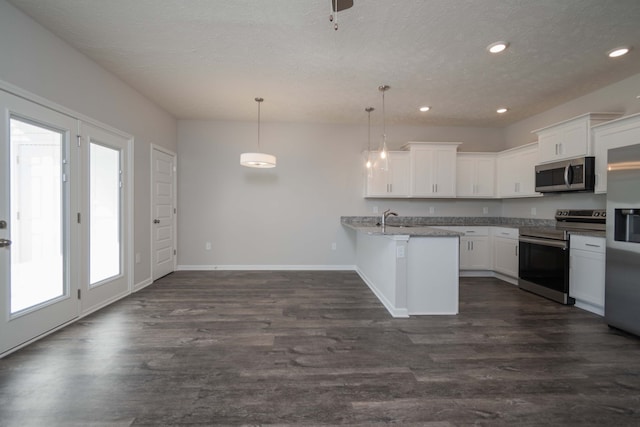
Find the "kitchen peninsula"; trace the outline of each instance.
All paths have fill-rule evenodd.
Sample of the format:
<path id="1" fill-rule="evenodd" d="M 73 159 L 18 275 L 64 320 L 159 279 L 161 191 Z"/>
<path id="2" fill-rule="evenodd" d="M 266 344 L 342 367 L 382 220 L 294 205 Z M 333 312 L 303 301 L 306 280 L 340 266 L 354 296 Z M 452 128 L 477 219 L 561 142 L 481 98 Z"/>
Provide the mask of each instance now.
<path id="1" fill-rule="evenodd" d="M 407 317 L 411 315 L 453 315 L 458 313 L 459 261 L 459 238 L 463 233 L 426 226 L 407 224 L 399 224 L 380 226 L 366 217 L 342 217 L 342 224 L 356 232 L 356 266 L 359 274 L 393 317 Z"/>

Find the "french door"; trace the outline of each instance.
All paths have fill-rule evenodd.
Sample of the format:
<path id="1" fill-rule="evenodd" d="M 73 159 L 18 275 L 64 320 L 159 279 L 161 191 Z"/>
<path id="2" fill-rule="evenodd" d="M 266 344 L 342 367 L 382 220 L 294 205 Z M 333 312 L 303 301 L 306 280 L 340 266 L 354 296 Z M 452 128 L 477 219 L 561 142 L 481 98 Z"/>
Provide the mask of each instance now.
<path id="1" fill-rule="evenodd" d="M 110 303 L 130 292 L 131 203 L 129 188 L 129 166 L 130 141 L 125 137 L 0 90 L 0 252 L 0 356 L 83 315 Z"/>
<path id="2" fill-rule="evenodd" d="M 116 300 L 129 293 L 129 222 L 128 149 L 128 140 L 121 136 L 95 126 L 82 122 L 80 126 L 83 171 L 82 194 L 84 217 L 81 221 L 84 229 L 81 245 L 83 249 L 81 311 L 85 314 Z"/>
<path id="3" fill-rule="evenodd" d="M 79 189 L 79 150 L 74 142 L 77 132 L 77 120 L 0 90 L 0 106 L 2 113 L 0 124 L 0 238 L 0 283 L 2 299 L 0 306 L 0 354 L 5 352 L 76 318 L 79 314 L 79 246 L 80 226 L 72 219 L 78 211 Z"/>

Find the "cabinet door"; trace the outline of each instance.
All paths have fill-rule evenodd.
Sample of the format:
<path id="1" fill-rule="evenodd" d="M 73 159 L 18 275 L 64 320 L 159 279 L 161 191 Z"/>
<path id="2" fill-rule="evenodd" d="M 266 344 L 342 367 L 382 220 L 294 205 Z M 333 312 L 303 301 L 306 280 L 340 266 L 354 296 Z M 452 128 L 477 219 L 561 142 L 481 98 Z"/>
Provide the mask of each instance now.
<path id="1" fill-rule="evenodd" d="M 599 308 L 604 308 L 605 288 L 605 254 L 599 253 L 572 249 L 570 257 L 571 262 L 569 295 L 579 301 L 585 302 Z"/>
<path id="2" fill-rule="evenodd" d="M 476 168 L 475 197 L 495 197 L 495 187 L 496 163 L 494 158 L 480 158 L 476 160 Z"/>
<path id="3" fill-rule="evenodd" d="M 518 277 L 518 241 L 513 239 L 505 238 L 496 236 L 493 243 L 494 253 L 493 262 L 494 260 L 494 271 L 516 278 Z"/>
<path id="4" fill-rule="evenodd" d="M 436 149 L 434 155 L 435 164 L 434 165 L 435 176 L 434 189 L 435 196 L 440 197 L 455 197 L 456 193 L 456 153 L 455 149 L 447 148 L 445 149 Z"/>
<path id="5" fill-rule="evenodd" d="M 498 157 L 498 191 L 499 197 L 505 198 L 516 197 L 529 197 L 541 194 L 535 192 L 535 164 L 537 163 L 538 155 L 537 143 L 511 151 Z"/>
<path id="6" fill-rule="evenodd" d="M 517 192 L 519 196 L 530 196 L 540 194 L 535 192 L 535 166 L 537 162 L 538 156 L 537 150 L 533 149 L 529 149 L 531 150 L 523 151 L 517 159 L 517 184 Z"/>
<path id="7" fill-rule="evenodd" d="M 476 163 L 475 159 L 469 158 L 464 158 L 459 156 L 457 160 L 456 175 L 456 193 L 458 197 L 475 197 L 476 175 Z"/>
<path id="8" fill-rule="evenodd" d="M 539 133 L 538 141 L 539 147 L 539 158 L 541 163 L 566 159 L 574 157 L 584 156 L 590 154 L 590 147 L 589 118 L 585 117 L 570 123 L 555 126 Z"/>
<path id="9" fill-rule="evenodd" d="M 596 180 L 595 193 L 607 193 L 607 187 L 608 150 L 611 149 L 636 144 L 640 141 L 640 116 L 636 116 L 617 123 L 600 127 L 594 129 L 595 160 Z"/>
<path id="10" fill-rule="evenodd" d="M 468 237 L 464 236 L 460 238 L 460 270 L 487 270 L 491 269 L 491 264 L 490 259 L 491 255 L 489 249 L 489 237 Z"/>
<path id="11" fill-rule="evenodd" d="M 562 134 L 559 151 L 560 155 L 560 159 L 567 159 L 575 157 L 584 156 L 590 154 L 589 146 L 590 142 L 589 121 L 585 120 L 583 121 L 578 121 L 577 123 L 569 124 L 562 129 Z"/>
<path id="12" fill-rule="evenodd" d="M 412 196 L 432 196 L 434 192 L 434 171 L 435 157 L 433 149 L 415 149 L 411 151 L 411 172 Z"/>
<path id="13" fill-rule="evenodd" d="M 376 196 L 383 197 L 387 196 L 388 190 L 388 178 L 389 172 L 383 169 L 379 155 L 376 151 L 375 152 L 370 153 L 370 160 L 372 164 L 371 169 L 366 171 L 367 175 L 366 186 L 366 196 Z"/>
<path id="14" fill-rule="evenodd" d="M 538 139 L 538 143 L 539 157 L 541 162 L 552 161 L 557 160 L 558 156 L 559 146 L 561 142 L 561 132 L 557 129 L 553 130 L 550 130 L 539 134 Z"/>
<path id="15" fill-rule="evenodd" d="M 400 196 L 405 197 L 409 195 L 409 185 L 410 181 L 409 177 L 410 163 L 409 152 L 389 152 L 389 169 L 388 173 L 389 195 L 394 196 Z"/>
<path id="16" fill-rule="evenodd" d="M 515 162 L 515 156 L 511 154 L 509 155 L 502 155 L 497 159 L 498 193 L 498 197 L 505 198 L 516 196 L 517 165 Z"/>

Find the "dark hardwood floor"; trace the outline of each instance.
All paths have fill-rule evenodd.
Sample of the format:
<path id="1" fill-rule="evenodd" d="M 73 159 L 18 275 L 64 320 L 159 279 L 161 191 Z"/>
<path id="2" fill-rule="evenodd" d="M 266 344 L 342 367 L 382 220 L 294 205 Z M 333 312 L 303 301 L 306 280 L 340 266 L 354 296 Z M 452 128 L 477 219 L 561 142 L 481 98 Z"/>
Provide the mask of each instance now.
<path id="1" fill-rule="evenodd" d="M 354 272 L 176 272 L 158 281 L 153 285 L 1 360 L 0 365 L 0 426 L 257 425 L 386 425 L 454 426 L 477 425 L 500 426 L 640 426 L 640 339 L 608 328 L 602 318 L 579 309 L 556 304 L 495 279 L 461 279 L 459 316 L 429 316 L 393 319 Z"/>

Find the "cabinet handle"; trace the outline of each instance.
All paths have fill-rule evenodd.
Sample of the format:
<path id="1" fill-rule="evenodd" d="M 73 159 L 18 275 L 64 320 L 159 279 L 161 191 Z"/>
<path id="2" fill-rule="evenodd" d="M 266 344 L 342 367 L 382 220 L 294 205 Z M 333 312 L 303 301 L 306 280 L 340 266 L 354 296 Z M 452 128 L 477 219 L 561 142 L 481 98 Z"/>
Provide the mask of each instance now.
<path id="1" fill-rule="evenodd" d="M 515 256 L 518 256 L 518 250 L 519 246 L 516 246 L 515 249 Z"/>
<path id="2" fill-rule="evenodd" d="M 393 192 L 393 188 L 392 185 L 394 184 L 389 184 L 390 191 L 388 191 L 392 193 Z"/>
<path id="3" fill-rule="evenodd" d="M 435 191 L 437 194 L 438 190 L 438 184 L 435 184 Z"/>
<path id="4" fill-rule="evenodd" d="M 601 246 L 601 245 L 586 243 L 585 246 L 600 248 Z"/>
<path id="5" fill-rule="evenodd" d="M 473 241 L 470 241 L 471 247 L 472 252 L 474 248 Z"/>
<path id="6" fill-rule="evenodd" d="M 500 233 L 503 235 L 508 236 L 509 234 L 510 233 L 502 232 Z"/>

